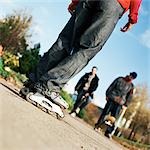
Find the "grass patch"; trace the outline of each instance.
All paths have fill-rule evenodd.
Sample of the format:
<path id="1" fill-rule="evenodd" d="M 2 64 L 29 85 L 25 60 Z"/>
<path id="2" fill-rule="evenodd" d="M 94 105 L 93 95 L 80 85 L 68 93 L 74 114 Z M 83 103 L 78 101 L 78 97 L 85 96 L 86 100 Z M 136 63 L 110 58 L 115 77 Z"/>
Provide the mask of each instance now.
<path id="1" fill-rule="evenodd" d="M 62 90 L 61 90 L 60 94 L 64 100 L 68 103 L 69 107 L 68 110 L 72 110 L 73 106 L 73 99 L 71 97 L 66 91 Z"/>
<path id="2" fill-rule="evenodd" d="M 122 137 L 118 137 L 114 136 L 113 139 L 118 142 L 125 147 L 131 150 L 140 150 L 138 149 L 143 150 L 150 150 L 150 145 L 143 144 L 141 143 L 135 142 Z"/>

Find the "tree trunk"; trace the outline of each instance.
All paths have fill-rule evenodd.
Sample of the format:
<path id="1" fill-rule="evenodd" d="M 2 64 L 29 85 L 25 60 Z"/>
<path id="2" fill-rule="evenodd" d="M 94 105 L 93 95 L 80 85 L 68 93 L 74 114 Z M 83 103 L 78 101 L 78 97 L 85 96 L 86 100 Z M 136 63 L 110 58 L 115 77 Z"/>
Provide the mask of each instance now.
<path id="1" fill-rule="evenodd" d="M 131 139 L 132 140 L 134 140 L 136 133 L 136 131 L 134 131 L 134 133 Z"/>
<path id="2" fill-rule="evenodd" d="M 136 126 L 134 122 L 133 127 L 129 135 L 128 139 L 130 140 L 134 131 Z"/>

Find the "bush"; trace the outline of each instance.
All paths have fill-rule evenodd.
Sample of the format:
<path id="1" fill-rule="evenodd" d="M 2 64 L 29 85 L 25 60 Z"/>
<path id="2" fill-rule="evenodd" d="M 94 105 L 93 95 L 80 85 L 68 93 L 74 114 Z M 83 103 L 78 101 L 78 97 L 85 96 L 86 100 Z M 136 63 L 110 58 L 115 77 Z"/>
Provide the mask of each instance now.
<path id="1" fill-rule="evenodd" d="M 4 68 L 6 72 L 7 72 L 9 76 L 7 77 L 7 81 L 8 80 L 14 84 L 20 87 L 23 85 L 21 84 L 27 80 L 27 77 L 25 75 L 21 74 L 18 72 L 13 71 L 13 70 L 8 67 L 6 67 Z"/>
<path id="2" fill-rule="evenodd" d="M 5 79 L 7 79 L 10 75 L 7 71 L 3 70 L 5 71 L 0 70 L 0 76 Z"/>
<path id="3" fill-rule="evenodd" d="M 10 52 L 5 51 L 2 57 L 4 62 L 4 66 L 7 66 L 14 70 L 18 70 L 17 69 L 19 66 L 19 57 L 15 55 L 10 53 Z"/>
<path id="4" fill-rule="evenodd" d="M 79 112 L 78 116 L 83 119 L 85 120 L 89 119 L 86 117 L 86 113 L 85 109 L 83 109 Z"/>
<path id="5" fill-rule="evenodd" d="M 67 109 L 72 110 L 73 106 L 73 99 L 71 97 L 66 91 L 63 90 L 62 89 L 60 94 L 64 100 L 68 103 L 69 107 L 69 108 Z"/>
<path id="6" fill-rule="evenodd" d="M 31 71 L 33 71 L 36 66 L 38 63 L 40 59 L 39 50 L 39 48 L 35 48 L 33 49 L 27 50 L 23 52 L 22 57 L 19 58 L 19 69 L 20 73 L 28 75 Z"/>
<path id="7" fill-rule="evenodd" d="M 5 70 L 4 69 L 4 62 L 2 57 L 0 57 L 0 77 L 5 78 L 6 79 L 9 75 L 9 73 Z"/>

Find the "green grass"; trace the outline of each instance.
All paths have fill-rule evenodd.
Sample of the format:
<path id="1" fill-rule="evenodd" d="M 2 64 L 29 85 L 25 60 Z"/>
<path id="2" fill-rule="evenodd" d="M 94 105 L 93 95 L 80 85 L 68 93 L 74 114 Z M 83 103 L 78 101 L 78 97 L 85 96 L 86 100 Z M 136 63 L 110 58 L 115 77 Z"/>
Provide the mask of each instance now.
<path id="1" fill-rule="evenodd" d="M 135 150 L 140 150 L 138 149 L 145 150 L 150 150 L 150 145 L 148 145 L 136 142 L 132 141 L 122 137 L 113 137 L 114 139 L 115 140 L 124 146 L 130 149 Z"/>
<path id="2" fill-rule="evenodd" d="M 64 100 L 68 103 L 69 107 L 68 111 L 69 110 L 72 110 L 73 106 L 73 99 L 71 97 L 66 91 L 62 90 L 61 90 L 60 94 Z"/>

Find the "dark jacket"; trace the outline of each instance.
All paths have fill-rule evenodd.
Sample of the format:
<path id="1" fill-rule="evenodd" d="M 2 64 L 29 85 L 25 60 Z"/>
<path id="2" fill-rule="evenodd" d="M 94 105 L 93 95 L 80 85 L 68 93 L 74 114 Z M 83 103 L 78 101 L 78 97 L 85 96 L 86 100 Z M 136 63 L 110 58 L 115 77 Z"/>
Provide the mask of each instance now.
<path id="1" fill-rule="evenodd" d="M 133 93 L 134 86 L 133 83 L 129 83 L 126 81 L 125 81 L 124 77 L 120 77 L 116 79 L 115 79 L 109 87 L 106 92 L 106 97 L 108 97 L 108 99 L 112 100 L 120 104 L 120 105 L 124 105 L 128 106 L 128 105 L 131 100 Z"/>
<path id="2" fill-rule="evenodd" d="M 88 79 L 91 74 L 91 72 L 89 73 L 87 73 L 83 76 L 82 76 L 75 87 L 75 92 L 76 90 L 79 94 L 79 91 L 83 90 L 83 89 L 85 85 L 86 82 L 87 84 L 88 80 Z M 97 89 L 98 85 L 99 78 L 98 78 L 96 74 L 95 76 L 92 80 L 90 84 L 90 86 L 87 92 L 90 94 L 92 93 Z"/>

